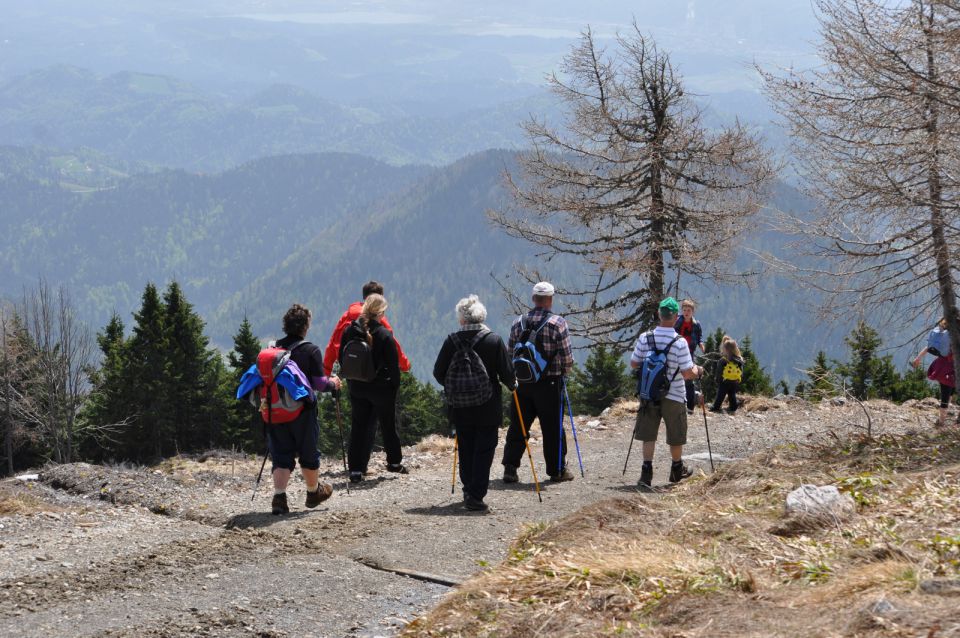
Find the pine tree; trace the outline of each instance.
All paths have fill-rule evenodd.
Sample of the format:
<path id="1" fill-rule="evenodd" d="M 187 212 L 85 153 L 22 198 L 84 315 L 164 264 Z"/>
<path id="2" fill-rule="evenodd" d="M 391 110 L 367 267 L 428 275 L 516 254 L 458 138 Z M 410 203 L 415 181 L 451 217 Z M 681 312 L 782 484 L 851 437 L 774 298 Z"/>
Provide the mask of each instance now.
<path id="1" fill-rule="evenodd" d="M 849 336 L 844 339 L 850 351 L 850 361 L 846 363 L 838 363 L 835 368 L 836 373 L 849 380 L 851 394 L 860 400 L 884 394 L 882 388 L 877 388 L 876 377 L 880 363 L 876 355 L 878 349 L 882 343 L 878 332 L 860 320 Z M 888 373 L 886 383 L 895 383 L 897 374 L 891 363 Z"/>
<path id="2" fill-rule="evenodd" d="M 208 349 L 208 340 L 203 331 L 203 322 L 186 299 L 178 283 L 174 281 L 169 284 L 164 296 L 166 342 L 168 346 L 164 363 L 165 377 L 163 418 L 169 420 L 168 428 L 174 433 L 176 449 L 181 451 L 201 449 L 215 445 L 224 416 L 221 410 L 224 406 L 211 400 L 221 390 L 217 371 L 212 369 L 214 356 Z"/>
<path id="3" fill-rule="evenodd" d="M 749 394 L 769 396 L 773 394 L 773 387 L 771 378 L 760 364 L 755 354 L 752 349 L 752 345 L 750 337 L 746 335 L 740 343 L 741 353 L 744 360 L 744 364 L 743 375 L 740 388 L 744 392 Z"/>
<path id="4" fill-rule="evenodd" d="M 130 407 L 136 419 L 132 427 L 126 429 L 122 441 L 121 454 L 124 458 L 142 460 L 152 457 L 161 457 L 172 448 L 171 442 L 173 433 L 170 428 L 170 420 L 164 412 L 167 408 L 165 375 L 166 371 L 166 357 L 168 349 L 164 308 L 156 287 L 152 283 L 148 283 L 142 296 L 140 311 L 134 314 L 135 323 L 129 344 L 127 372 L 124 376 L 124 396 L 131 396 Z"/>
<path id="5" fill-rule="evenodd" d="M 449 434 L 451 428 L 447 414 L 439 393 L 433 386 L 419 382 L 411 373 L 403 373 L 397 399 L 397 425 L 403 445 L 410 445 L 431 434 Z"/>
<path id="6" fill-rule="evenodd" d="M 630 378 L 625 372 L 622 354 L 613 345 L 599 344 L 592 348 L 583 369 L 578 366 L 573 369 L 568 385 L 568 391 L 574 411 L 578 414 L 597 415 L 619 398 L 630 394 Z"/>
<path id="7" fill-rule="evenodd" d="M 237 400 L 234 395 L 244 373 L 254 364 L 261 347 L 259 339 L 253 333 L 250 322 L 245 317 L 233 339 L 234 347 L 227 355 L 229 366 L 222 384 L 221 394 L 228 399 L 227 419 L 223 431 L 224 445 L 250 451 L 260 450 L 262 446 L 262 430 L 258 413 L 248 402 Z"/>
<path id="8" fill-rule="evenodd" d="M 718 327 L 714 333 L 708 336 L 704 344 L 705 348 L 704 369 L 704 373 L 701 382 L 702 391 L 705 398 L 715 397 L 718 388 L 715 379 L 716 370 L 720 359 L 719 347 L 725 333 L 722 327 Z"/>
<path id="9" fill-rule="evenodd" d="M 813 365 L 806 373 L 809 380 L 805 387 L 806 397 L 812 401 L 818 401 L 836 395 L 836 389 L 833 379 L 833 373 L 828 360 L 824 351 L 820 350 L 817 355 Z"/>
<path id="10" fill-rule="evenodd" d="M 120 316 L 115 312 L 106 326 L 97 336 L 97 342 L 103 355 L 101 367 L 91 372 L 91 394 L 81 414 L 81 420 L 101 425 L 115 424 L 122 431 L 133 416 L 131 398 L 126 393 L 132 389 L 132 384 L 125 377 L 128 366 L 128 342 L 124 336 L 125 326 Z M 81 452 L 84 458 L 102 459 L 115 456 L 118 451 L 115 444 L 109 440 L 90 440 L 81 442 Z"/>

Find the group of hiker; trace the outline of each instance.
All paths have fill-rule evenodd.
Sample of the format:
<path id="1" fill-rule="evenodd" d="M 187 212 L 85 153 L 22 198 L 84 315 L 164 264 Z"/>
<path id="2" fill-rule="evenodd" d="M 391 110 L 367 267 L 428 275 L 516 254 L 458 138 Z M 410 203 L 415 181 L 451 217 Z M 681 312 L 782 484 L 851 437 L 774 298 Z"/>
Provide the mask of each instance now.
<path id="1" fill-rule="evenodd" d="M 274 515 L 290 512 L 285 490 L 298 458 L 307 490 L 305 506 L 312 509 L 331 496 L 333 487 L 319 481 L 319 424 L 315 393 L 330 392 L 338 398 L 345 378 L 352 406 L 349 445 L 343 454 L 350 483 L 360 483 L 366 476 L 378 425 L 381 432 L 388 471 L 407 475 L 396 420 L 396 403 L 401 374 L 411 367 L 385 315 L 387 305 L 382 285 L 372 280 L 362 287 L 363 301 L 354 303 L 341 315 L 324 351 L 306 339 L 313 317 L 306 307 L 295 303 L 283 317 L 283 337 L 259 353 L 256 363 L 244 374 L 236 398 L 251 401 L 264 421 L 274 492 L 271 508 Z M 464 508 L 474 511 L 487 511 L 486 496 L 503 418 L 503 388 L 513 395 L 502 461 L 504 483 L 517 483 L 525 450 L 536 478 L 528 442 L 532 421 L 539 420 L 547 475 L 555 483 L 575 479 L 567 463 L 567 441 L 562 422 L 566 410 L 573 422 L 565 380 L 575 364 L 567 321 L 552 311 L 556 289 L 545 281 L 532 286 L 530 310 L 513 321 L 506 343 L 486 326 L 487 310 L 475 294 L 459 300 L 455 309 L 460 328 L 445 338 L 434 364 L 433 377 L 443 386 L 449 419 L 455 433 Z M 643 466 L 638 487 L 651 489 L 655 445 L 661 421 L 665 424 L 672 461 L 668 480 L 675 483 L 692 474 L 681 458 L 687 432 L 687 417 L 703 398 L 693 383 L 705 371 L 692 360 L 698 348 L 704 350 L 702 327 L 694 316 L 695 304 L 689 299 L 680 304 L 671 296 L 658 305 L 659 326 L 639 336 L 629 362 L 637 373 L 640 404 L 633 436 L 643 442 Z M 724 336 L 717 372 L 718 393 L 711 410 L 718 411 L 727 396 L 731 413 L 738 408 L 736 395 L 744 365 L 735 341 Z"/>

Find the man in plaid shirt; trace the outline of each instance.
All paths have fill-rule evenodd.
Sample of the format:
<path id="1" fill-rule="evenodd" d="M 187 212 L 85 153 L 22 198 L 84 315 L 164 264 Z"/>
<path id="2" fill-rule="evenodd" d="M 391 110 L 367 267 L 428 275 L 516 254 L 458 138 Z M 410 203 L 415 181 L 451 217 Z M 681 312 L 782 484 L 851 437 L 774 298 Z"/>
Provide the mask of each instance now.
<path id="1" fill-rule="evenodd" d="M 548 474 L 553 481 L 568 481 L 573 479 L 573 474 L 565 466 L 567 448 L 565 434 L 561 437 L 561 405 L 563 377 L 571 371 L 574 363 L 567 323 L 562 317 L 551 312 L 555 290 L 553 285 L 547 282 L 539 282 L 533 288 L 533 309 L 521 318 L 517 319 L 511 327 L 508 346 L 511 352 L 520 339 L 525 329 L 531 330 L 530 339 L 534 341 L 540 354 L 549 362 L 538 382 L 519 385 L 517 393 L 524 424 L 529 437 L 531 423 L 538 418 L 541 426 L 544 458 Z M 517 472 L 525 449 L 525 442 L 518 417 L 516 405 L 512 405 L 503 458 L 504 472 L 503 479 L 505 483 L 513 483 L 519 480 Z M 533 333 L 542 324 L 535 340 Z"/>

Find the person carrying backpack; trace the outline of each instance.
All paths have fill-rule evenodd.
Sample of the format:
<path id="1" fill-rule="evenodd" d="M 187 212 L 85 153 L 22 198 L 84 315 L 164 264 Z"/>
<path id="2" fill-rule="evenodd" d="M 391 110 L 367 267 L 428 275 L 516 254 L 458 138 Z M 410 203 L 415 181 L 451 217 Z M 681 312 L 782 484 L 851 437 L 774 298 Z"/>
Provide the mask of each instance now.
<path id="1" fill-rule="evenodd" d="M 488 492 L 489 475 L 498 442 L 499 428 L 503 422 L 501 384 L 512 390 L 516 385 L 513 366 L 504 342 L 483 323 L 486 319 L 487 311 L 476 295 L 470 295 L 456 303 L 456 312 L 460 326 L 458 331 L 447 336 L 436 359 L 433 371 L 434 378 L 443 386 L 451 422 L 458 438 L 459 475 L 463 486 L 464 508 L 474 511 L 486 511 L 490 508 L 482 501 Z"/>
<path id="2" fill-rule="evenodd" d="M 704 353 L 703 330 L 699 321 L 694 317 L 695 303 L 692 299 L 684 299 L 681 305 L 682 315 L 678 317 L 674 325 L 674 329 L 687 342 L 691 357 L 695 356 L 698 348 Z M 696 398 L 697 394 L 693 380 L 685 380 L 686 403 L 688 414 L 692 414 L 694 407 L 699 404 Z"/>
<path id="3" fill-rule="evenodd" d="M 352 303 L 339 319 L 325 349 L 323 362 L 326 375 L 332 374 L 334 363 L 338 360 L 343 332 L 352 323 L 362 314 L 363 301 Z M 371 294 L 385 295 L 383 285 L 376 281 L 370 281 L 362 286 L 362 299 L 364 300 Z M 395 340 L 397 348 L 399 367 L 402 372 L 409 372 L 411 368 L 411 363 L 401 347 L 399 342 Z M 385 315 L 379 320 L 383 327 L 393 333 L 393 330 Z"/>
<path id="4" fill-rule="evenodd" d="M 736 341 L 725 334 L 721 342 L 720 349 L 721 357 L 716 366 L 715 373 L 715 380 L 717 388 L 716 398 L 710 410 L 712 412 L 719 412 L 721 408 L 724 398 L 729 397 L 729 413 L 735 413 L 739 405 L 736 395 L 742 381 L 744 362 Z"/>
<path id="5" fill-rule="evenodd" d="M 950 349 L 946 318 L 942 318 L 928 336 L 927 346 L 922 350 L 912 362 L 913 368 L 918 368 L 925 354 L 933 354 L 936 358 L 928 369 L 927 374 L 928 379 L 938 382 L 940 403 L 938 420 L 935 427 L 945 427 L 947 423 L 949 402 L 955 391 L 956 380 L 954 372 L 953 355 Z M 960 425 L 960 417 L 958 417 L 958 425 Z"/>
<path id="6" fill-rule="evenodd" d="M 317 404 L 311 395 L 303 400 L 303 409 L 292 421 L 279 423 L 268 417 L 270 423 L 266 425 L 267 442 L 272 462 L 272 478 L 274 490 L 271 506 L 273 515 L 285 514 L 289 512 L 286 489 L 298 457 L 307 491 L 305 507 L 314 508 L 332 495 L 333 489 L 329 484 L 320 482 L 318 474 L 320 455 L 318 450 L 319 426 Z M 309 392 L 334 392 L 340 390 L 341 384 L 339 377 L 324 375 L 322 353 L 317 346 L 305 340 L 310 327 L 312 315 L 308 308 L 294 303 L 283 316 L 283 329 L 285 336 L 276 342 L 275 347 L 289 351 L 289 358 L 309 384 Z"/>
<path id="7" fill-rule="evenodd" d="M 658 311 L 660 321 L 657 327 L 640 335 L 630 359 L 631 368 L 640 369 L 640 387 L 641 405 L 638 411 L 633 437 L 643 442 L 643 465 L 638 486 L 642 489 L 651 489 L 653 470 L 652 463 L 661 419 L 665 423 L 667 443 L 670 447 L 672 462 L 669 479 L 673 484 L 691 475 L 693 471 L 682 462 L 683 447 L 686 443 L 687 421 L 685 382 L 702 376 L 703 368 L 693 363 L 687 342 L 674 329 L 680 307 L 674 298 L 668 297 L 660 303 Z"/>
<path id="8" fill-rule="evenodd" d="M 544 459 L 549 477 L 555 482 L 573 480 L 573 474 L 565 467 L 566 447 L 565 435 L 560 436 L 561 402 L 564 376 L 571 371 L 574 361 L 567 323 L 561 316 L 552 313 L 555 289 L 549 282 L 539 282 L 532 288 L 533 309 L 518 318 L 511 327 L 508 346 L 513 355 L 514 370 L 518 381 L 517 400 L 528 437 L 533 419 L 539 419 L 542 434 Z M 526 444 L 516 405 L 512 405 L 502 463 L 504 467 L 503 480 L 506 484 L 518 482 L 518 470 Z"/>
<path id="9" fill-rule="evenodd" d="M 385 450 L 388 471 L 407 475 L 408 470 L 402 463 L 401 441 L 396 426 L 396 401 L 401 378 L 397 345 L 392 332 L 381 323 L 388 303 L 382 295 L 373 292 L 365 299 L 360 316 L 344 330 L 339 351 L 341 374 L 348 381 L 351 403 L 351 428 L 348 455 L 349 478 L 352 483 L 360 482 L 367 471 L 375 433 L 375 425 L 379 421 Z"/>

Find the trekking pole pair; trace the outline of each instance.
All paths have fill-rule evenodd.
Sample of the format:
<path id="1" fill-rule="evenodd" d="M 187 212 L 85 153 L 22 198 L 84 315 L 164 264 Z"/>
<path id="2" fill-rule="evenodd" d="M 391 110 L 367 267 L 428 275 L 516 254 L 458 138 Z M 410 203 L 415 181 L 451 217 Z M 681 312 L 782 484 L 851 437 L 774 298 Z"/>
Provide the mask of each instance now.
<path id="1" fill-rule="evenodd" d="M 572 412 L 572 408 L 564 379 L 562 379 L 562 393 L 560 399 L 560 415 L 559 428 L 558 451 L 558 472 L 562 472 L 563 468 L 564 428 L 564 401 L 566 404 L 579 464 L 582 479 L 584 476 L 584 468 L 578 441 L 577 433 Z"/>

